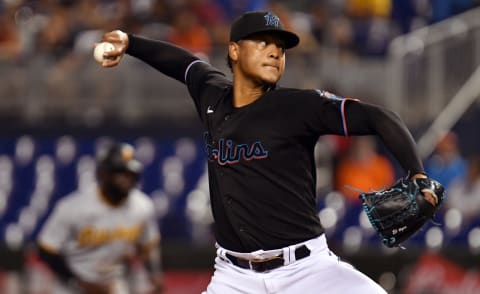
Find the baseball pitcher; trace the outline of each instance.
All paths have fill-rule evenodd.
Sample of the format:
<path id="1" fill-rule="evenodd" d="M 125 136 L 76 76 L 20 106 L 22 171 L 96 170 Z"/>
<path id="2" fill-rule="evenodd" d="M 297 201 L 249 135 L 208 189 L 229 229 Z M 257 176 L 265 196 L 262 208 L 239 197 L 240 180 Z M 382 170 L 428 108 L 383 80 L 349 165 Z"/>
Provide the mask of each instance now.
<path id="1" fill-rule="evenodd" d="M 117 65 L 125 53 L 142 60 L 164 74 L 185 84 L 188 89 L 204 127 L 205 150 L 208 160 L 209 182 L 217 245 L 217 257 L 215 261 L 215 272 L 204 294 L 243 293 L 366 293 L 386 293 L 383 289 L 371 279 L 338 258 L 328 247 L 324 231 L 318 217 L 316 208 L 314 146 L 321 135 L 331 134 L 343 136 L 356 135 L 377 135 L 405 169 L 407 183 L 418 184 L 417 179 L 423 180 L 419 189 L 405 190 L 404 185 L 397 188 L 414 197 L 423 200 L 422 206 L 429 208 L 428 215 L 437 208 L 443 198 L 443 191 L 425 173 L 410 133 L 398 116 L 383 108 L 353 99 L 342 98 L 323 90 L 286 88 L 279 87 L 278 83 L 285 69 L 285 52 L 300 43 L 297 35 L 284 29 L 279 18 L 270 11 L 246 12 L 232 23 L 227 53 L 228 62 L 233 74 L 233 80 L 228 79 L 222 72 L 185 50 L 167 42 L 148 39 L 116 30 L 105 34 L 101 41 L 113 43 L 115 49 L 106 53 L 102 66 L 109 67 Z M 421 218 L 425 212 L 420 209 L 418 214 Z"/>

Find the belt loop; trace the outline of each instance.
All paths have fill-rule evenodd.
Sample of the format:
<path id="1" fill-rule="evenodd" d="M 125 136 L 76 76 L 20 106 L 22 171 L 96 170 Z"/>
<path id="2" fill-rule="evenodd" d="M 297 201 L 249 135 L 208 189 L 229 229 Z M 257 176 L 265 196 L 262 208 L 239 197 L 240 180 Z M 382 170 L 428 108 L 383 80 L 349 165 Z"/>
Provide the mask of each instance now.
<path id="1" fill-rule="evenodd" d="M 292 263 L 296 261 L 296 254 L 295 256 L 296 246 L 294 245 L 292 245 L 288 247 L 289 249 L 289 262 Z"/>
<path id="2" fill-rule="evenodd" d="M 220 248 L 217 249 L 217 255 L 223 258 L 226 258 L 226 250 L 220 247 Z"/>
<path id="3" fill-rule="evenodd" d="M 285 247 L 282 249 L 283 253 L 284 265 L 286 265 L 290 263 L 290 252 L 289 254 L 290 249 L 289 247 Z"/>

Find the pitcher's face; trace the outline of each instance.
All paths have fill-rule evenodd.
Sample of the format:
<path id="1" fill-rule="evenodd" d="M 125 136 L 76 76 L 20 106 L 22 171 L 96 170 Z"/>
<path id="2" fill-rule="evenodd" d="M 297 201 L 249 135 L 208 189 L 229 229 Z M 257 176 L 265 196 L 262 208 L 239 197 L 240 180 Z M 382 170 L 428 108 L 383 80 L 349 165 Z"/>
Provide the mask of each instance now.
<path id="1" fill-rule="evenodd" d="M 235 67 L 236 65 L 236 70 L 235 74 L 238 74 L 259 83 L 263 83 L 272 84 L 277 83 L 283 74 L 285 67 L 285 46 L 284 41 L 271 34 L 259 33 L 251 36 L 236 43 L 232 42 L 229 46 L 229 53 Z"/>

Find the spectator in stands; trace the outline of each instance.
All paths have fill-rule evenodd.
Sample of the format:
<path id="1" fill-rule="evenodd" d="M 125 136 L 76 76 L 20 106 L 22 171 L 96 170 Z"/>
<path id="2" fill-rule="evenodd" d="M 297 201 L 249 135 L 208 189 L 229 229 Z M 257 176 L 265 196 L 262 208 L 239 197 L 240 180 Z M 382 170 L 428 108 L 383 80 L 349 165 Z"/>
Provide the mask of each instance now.
<path id="1" fill-rule="evenodd" d="M 125 264 L 136 256 L 140 257 L 145 263 L 155 294 L 162 289 L 162 279 L 159 254 L 159 233 L 155 216 L 153 203 L 149 197 L 134 187 L 140 177 L 142 166 L 134 157 L 134 150 L 132 146 L 124 143 L 112 145 L 101 153 L 98 160 L 97 173 L 98 183 L 87 187 L 82 187 L 60 200 L 47 220 L 38 237 L 38 245 L 39 255 L 61 280 L 80 289 L 85 293 L 125 293 L 118 289 L 128 290 L 125 280 Z"/>
<path id="2" fill-rule="evenodd" d="M 349 15 L 356 18 L 361 18 L 382 17 L 389 17 L 390 15 L 392 3 L 391 0 L 348 0 L 346 6 L 348 16 Z"/>
<path id="3" fill-rule="evenodd" d="M 330 17 L 331 17 L 330 12 L 327 5 L 322 1 L 313 3 L 309 8 L 310 13 L 311 17 L 311 26 L 312 34 L 318 42 L 322 43 L 326 41 L 327 29 L 328 22 Z"/>
<path id="4" fill-rule="evenodd" d="M 45 8 L 44 6 L 45 21 L 41 31 L 39 32 L 38 41 L 38 51 L 41 53 L 45 52 L 45 53 L 50 54 L 57 60 L 61 60 L 72 51 L 75 39 L 79 30 L 76 25 L 72 20 L 75 19 L 74 10 L 70 8 L 75 4 L 68 2 L 49 2 Z"/>
<path id="5" fill-rule="evenodd" d="M 311 16 L 309 13 L 306 13 L 292 10 L 286 3 L 273 1 L 269 3 L 267 10 L 271 11 L 277 15 L 281 19 L 284 26 L 287 30 L 295 31 L 299 37 L 302 41 L 295 50 L 298 52 L 304 52 L 302 53 L 313 52 L 317 47 L 317 43 L 312 33 Z"/>
<path id="6" fill-rule="evenodd" d="M 446 19 L 457 14 L 464 12 L 469 9 L 473 7 L 476 1 L 470 0 L 432 0 L 431 3 L 431 19 L 433 23 L 441 21 Z"/>
<path id="7" fill-rule="evenodd" d="M 405 34 L 409 32 L 412 28 L 412 23 L 416 16 L 416 12 L 414 0 L 392 0 L 392 12 L 391 16 L 392 20 L 397 24 L 398 30 L 400 34 Z"/>
<path id="8" fill-rule="evenodd" d="M 331 44 L 333 48 L 337 50 L 339 55 L 347 60 L 351 59 L 355 52 L 354 50 L 355 46 L 354 42 L 354 25 L 351 20 L 347 17 L 342 15 L 331 20 L 328 29 L 330 39 L 329 44 Z"/>
<path id="9" fill-rule="evenodd" d="M 246 11 L 265 10 L 267 5 L 268 0 L 241 0 L 243 1 L 235 0 L 215 0 L 223 9 L 228 20 L 229 19 L 234 19 L 242 13 Z"/>
<path id="10" fill-rule="evenodd" d="M 470 158 L 467 163 L 468 167 L 467 173 L 462 177 L 458 177 L 452 182 L 447 191 L 448 195 L 446 205 L 447 208 L 456 208 L 462 213 L 464 220 L 467 223 L 474 218 L 477 218 L 480 213 L 480 155 L 477 155 Z"/>
<path id="11" fill-rule="evenodd" d="M 22 46 L 19 33 L 18 33 L 15 20 L 15 14 L 17 9 L 17 5 L 11 4 L 4 4 L 9 6 L 4 8 L 4 11 L 0 11 L 0 62 L 11 61 L 15 61 L 20 55 L 22 51 Z"/>
<path id="12" fill-rule="evenodd" d="M 191 10 L 196 16 L 201 24 L 210 27 L 221 24 L 221 23 L 225 23 L 226 20 L 224 11 L 220 5 L 212 0 L 188 0 L 188 6 Z"/>
<path id="13" fill-rule="evenodd" d="M 443 183 L 444 187 L 447 189 L 452 181 L 459 178 L 463 178 L 465 176 L 467 169 L 467 164 L 460 152 L 457 135 L 453 132 L 450 132 L 443 136 L 443 137 L 437 145 L 433 154 L 425 163 L 425 168 L 430 177 Z"/>
<path id="14" fill-rule="evenodd" d="M 371 56 L 384 56 L 386 53 L 390 42 L 392 38 L 391 26 L 392 22 L 390 18 L 392 5 L 391 0 L 377 0 L 373 1 L 355 0 L 348 0 L 346 6 L 346 14 L 352 19 L 353 25 L 353 38 L 355 51 L 360 55 Z"/>
<path id="15" fill-rule="evenodd" d="M 78 71 L 84 61 L 79 55 L 74 53 L 74 45 L 80 29 L 74 21 L 75 17 L 75 4 L 69 1 L 52 1 L 45 5 L 43 13 L 45 18 L 42 26 L 37 35 L 36 53 L 44 57 L 47 64 L 43 78 L 46 89 L 46 99 L 49 107 L 57 107 L 63 109 L 70 109 L 73 102 L 77 98 L 80 91 L 77 79 L 78 75 Z"/>
<path id="16" fill-rule="evenodd" d="M 185 48 L 197 54 L 209 54 L 211 50 L 211 39 L 208 31 L 205 26 L 200 24 L 195 14 L 187 7 L 182 7 L 175 15 L 171 33 L 167 36 L 167 40 L 170 42 Z"/>
<path id="17" fill-rule="evenodd" d="M 358 137 L 354 138 L 350 138 L 351 144 L 347 152 L 346 156 L 340 159 L 336 172 L 335 179 L 335 188 L 342 193 L 350 203 L 355 204 L 361 203 L 358 197 L 359 191 L 369 191 L 382 189 L 391 185 L 395 179 L 395 175 L 393 166 L 389 159 L 385 156 L 380 154 L 376 151 L 376 145 L 373 137 Z"/>
<path id="18" fill-rule="evenodd" d="M 225 12 L 219 4 L 214 0 L 188 0 L 188 6 L 191 10 L 196 16 L 200 24 L 204 26 L 208 30 L 212 43 L 212 45 L 223 46 L 228 43 L 229 31 L 229 26 L 227 25 Z"/>

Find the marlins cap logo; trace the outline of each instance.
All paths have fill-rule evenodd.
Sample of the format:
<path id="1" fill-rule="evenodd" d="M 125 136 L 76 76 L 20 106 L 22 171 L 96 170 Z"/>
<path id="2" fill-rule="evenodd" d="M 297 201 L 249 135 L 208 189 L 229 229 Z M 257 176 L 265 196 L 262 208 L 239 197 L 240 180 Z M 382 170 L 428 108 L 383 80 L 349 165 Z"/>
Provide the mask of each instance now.
<path id="1" fill-rule="evenodd" d="M 280 21 L 278 17 L 269 12 L 270 13 L 265 14 L 264 17 L 266 21 L 266 26 L 271 26 L 277 28 L 280 26 Z"/>

